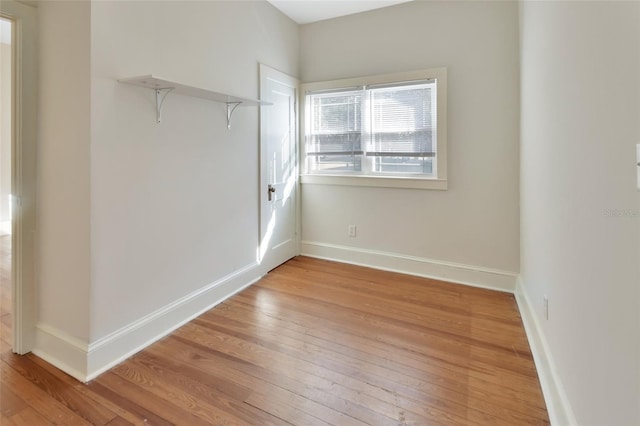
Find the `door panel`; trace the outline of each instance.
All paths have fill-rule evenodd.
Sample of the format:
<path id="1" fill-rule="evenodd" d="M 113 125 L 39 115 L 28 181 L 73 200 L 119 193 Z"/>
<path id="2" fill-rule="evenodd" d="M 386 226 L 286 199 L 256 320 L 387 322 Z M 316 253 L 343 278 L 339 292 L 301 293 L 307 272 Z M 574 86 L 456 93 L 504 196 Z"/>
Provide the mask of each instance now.
<path id="1" fill-rule="evenodd" d="M 291 77 L 265 66 L 260 65 L 261 99 L 272 103 L 268 106 L 262 106 L 260 112 L 261 142 L 260 205 L 261 209 L 259 261 L 263 267 L 263 272 L 269 271 L 297 254 L 297 177 L 298 173 L 297 162 L 297 121 L 296 109 L 297 81 Z"/>

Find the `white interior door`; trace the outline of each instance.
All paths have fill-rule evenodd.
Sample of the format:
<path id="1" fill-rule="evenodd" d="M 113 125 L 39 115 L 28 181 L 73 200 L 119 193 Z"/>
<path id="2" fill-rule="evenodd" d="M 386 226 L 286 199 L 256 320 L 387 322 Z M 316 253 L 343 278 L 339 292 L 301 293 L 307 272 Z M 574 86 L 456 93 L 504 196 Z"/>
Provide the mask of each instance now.
<path id="1" fill-rule="evenodd" d="M 259 259 L 265 273 L 298 254 L 297 229 L 297 188 L 298 184 L 297 145 L 297 124 L 296 101 L 298 81 L 294 78 L 261 64 L 260 69 L 260 98 L 273 104 L 260 107 L 261 154 L 260 189 L 260 242 Z"/>

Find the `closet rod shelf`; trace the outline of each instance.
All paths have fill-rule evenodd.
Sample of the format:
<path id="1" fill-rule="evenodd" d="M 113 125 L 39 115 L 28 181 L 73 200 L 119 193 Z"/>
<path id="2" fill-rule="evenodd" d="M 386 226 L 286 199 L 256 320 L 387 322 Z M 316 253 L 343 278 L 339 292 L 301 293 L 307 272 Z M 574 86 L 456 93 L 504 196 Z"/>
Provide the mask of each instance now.
<path id="1" fill-rule="evenodd" d="M 161 123 L 161 115 L 163 103 L 166 97 L 170 93 L 174 93 L 189 96 L 201 98 L 226 104 L 227 110 L 227 127 L 230 128 L 231 118 L 235 109 L 239 106 L 253 106 L 272 105 L 271 102 L 257 100 L 238 97 L 197 87 L 190 86 L 167 80 L 151 75 L 144 75 L 135 77 L 120 79 L 117 81 L 124 83 L 155 90 L 156 94 L 156 114 L 157 122 Z"/>

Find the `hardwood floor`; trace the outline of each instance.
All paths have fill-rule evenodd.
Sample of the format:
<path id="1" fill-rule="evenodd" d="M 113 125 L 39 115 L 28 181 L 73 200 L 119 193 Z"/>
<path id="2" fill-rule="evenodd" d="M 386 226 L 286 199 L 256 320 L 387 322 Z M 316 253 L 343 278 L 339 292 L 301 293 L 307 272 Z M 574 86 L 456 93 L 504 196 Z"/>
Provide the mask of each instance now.
<path id="1" fill-rule="evenodd" d="M 6 342 L 5 297 L 6 265 L 3 253 L 3 289 L 0 424 L 138 425 L 330 425 L 509 425 L 550 424 L 534 366 L 513 295 L 303 257 L 295 258 L 268 274 L 263 280 L 218 306 L 86 385 L 78 382 L 31 354 L 22 357 L 11 354 Z"/>

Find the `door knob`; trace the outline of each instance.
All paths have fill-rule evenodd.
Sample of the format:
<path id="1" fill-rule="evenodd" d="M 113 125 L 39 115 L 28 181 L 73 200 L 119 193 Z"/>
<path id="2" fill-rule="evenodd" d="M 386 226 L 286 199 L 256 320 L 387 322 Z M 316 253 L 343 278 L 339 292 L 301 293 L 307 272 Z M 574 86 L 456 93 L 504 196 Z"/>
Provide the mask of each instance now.
<path id="1" fill-rule="evenodd" d="M 272 199 L 272 192 L 273 194 L 276 190 L 276 188 L 271 184 L 269 184 L 268 187 L 268 201 L 271 201 Z"/>

